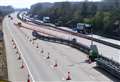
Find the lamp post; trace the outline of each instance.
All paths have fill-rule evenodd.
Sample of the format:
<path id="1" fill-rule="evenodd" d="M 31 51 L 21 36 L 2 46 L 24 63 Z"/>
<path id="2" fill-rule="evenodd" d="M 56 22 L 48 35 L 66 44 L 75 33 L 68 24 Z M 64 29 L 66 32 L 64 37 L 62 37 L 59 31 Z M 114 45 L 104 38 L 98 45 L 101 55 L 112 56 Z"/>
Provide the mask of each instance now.
<path id="1" fill-rule="evenodd" d="M 91 25 L 91 45 L 93 45 L 93 29 Z"/>

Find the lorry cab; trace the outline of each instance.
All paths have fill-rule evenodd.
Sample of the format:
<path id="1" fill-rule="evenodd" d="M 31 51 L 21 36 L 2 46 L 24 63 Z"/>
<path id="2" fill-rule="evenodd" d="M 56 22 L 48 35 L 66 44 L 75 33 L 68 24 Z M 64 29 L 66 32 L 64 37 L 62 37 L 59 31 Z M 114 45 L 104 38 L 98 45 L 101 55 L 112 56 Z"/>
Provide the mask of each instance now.
<path id="1" fill-rule="evenodd" d="M 76 28 L 77 32 L 82 33 L 84 34 L 89 33 L 91 32 L 91 28 L 92 28 L 90 24 L 82 23 L 77 23 L 77 27 Z"/>

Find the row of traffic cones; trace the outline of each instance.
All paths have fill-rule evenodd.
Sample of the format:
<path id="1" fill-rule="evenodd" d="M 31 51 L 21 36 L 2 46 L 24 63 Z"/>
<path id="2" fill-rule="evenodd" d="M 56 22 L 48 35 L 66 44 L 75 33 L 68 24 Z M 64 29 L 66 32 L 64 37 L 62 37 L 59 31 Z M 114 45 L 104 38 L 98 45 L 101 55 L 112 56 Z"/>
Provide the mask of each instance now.
<path id="1" fill-rule="evenodd" d="M 20 67 L 22 70 L 25 66 L 24 65 L 24 63 L 21 57 L 21 55 L 22 54 L 18 53 L 18 59 L 17 57 L 18 60 L 22 60 L 21 65 Z"/>
<path id="2" fill-rule="evenodd" d="M 28 39 L 29 39 L 30 43 L 31 41 L 34 46 L 35 43 L 33 38 L 32 40 L 29 36 L 25 35 L 27 38 Z M 36 48 L 39 48 L 38 43 L 37 44 Z"/>
<path id="3" fill-rule="evenodd" d="M 66 80 L 71 80 L 70 71 L 69 73 L 68 71 Z M 54 69 L 55 68 L 58 67 L 58 64 L 56 59 L 54 66 L 53 64 Z M 46 59 L 50 59 L 50 54 L 48 52 L 48 57 L 47 55 Z"/>
<path id="4" fill-rule="evenodd" d="M 26 39 L 29 39 L 30 43 L 31 41 L 33 45 L 34 44 L 34 40 L 33 42 L 31 38 L 30 40 L 30 37 L 26 35 L 24 35 L 28 38 Z M 27 82 L 31 82 L 30 79 L 30 75 L 28 74 Z M 22 60 L 21 69 L 23 69 L 25 67 L 23 62 Z M 19 55 L 18 59 L 21 59 L 21 56 Z"/>
<path id="5" fill-rule="evenodd" d="M 23 60 L 20 68 L 23 69 L 25 67 L 23 62 Z"/>
<path id="6" fill-rule="evenodd" d="M 29 39 L 30 43 L 31 41 L 33 45 L 35 44 L 34 39 L 30 39 L 30 37 L 26 35 L 27 39 Z M 37 48 L 39 48 L 38 43 L 36 47 Z"/>
<path id="7" fill-rule="evenodd" d="M 21 58 L 21 54 L 19 53 L 15 43 L 13 39 L 12 40 L 13 48 L 16 49 L 17 49 L 16 54 L 18 54 L 18 58 L 16 59 L 20 60 L 23 58 Z M 20 68 L 23 69 L 25 67 L 24 64 L 23 60 L 22 60 Z M 27 82 L 31 82 L 30 79 L 30 75 L 28 74 Z"/>
<path id="8" fill-rule="evenodd" d="M 57 60 L 56 60 L 53 66 L 54 68 L 58 67 L 58 65 Z M 50 59 L 50 53 L 48 51 L 48 57 L 47 55 L 46 59 Z"/>
<path id="9" fill-rule="evenodd" d="M 13 48 L 17 50 L 16 53 L 17 55 L 18 53 L 18 58 L 16 59 L 21 60 L 22 59 L 20 53 L 19 53 L 15 43 L 13 39 L 12 41 L 13 45 Z M 22 60 L 22 63 L 20 67 L 22 70 L 24 68 L 24 64 Z"/>
<path id="10" fill-rule="evenodd" d="M 12 40 L 12 44 L 14 49 L 16 49 L 17 48 L 15 43 L 13 39 Z"/>
<path id="11" fill-rule="evenodd" d="M 70 72 L 67 72 L 67 75 L 66 80 L 71 80 Z M 58 67 L 58 64 L 56 60 L 53 66 L 54 68 Z M 48 54 L 46 58 L 46 59 L 50 59 L 50 53 L 48 51 Z M 21 69 L 25 68 L 24 67 L 24 65 L 22 61 Z M 33 43 L 31 44 L 34 44 L 34 39 L 32 42 L 31 38 L 29 41 Z M 30 79 L 28 74 L 28 78 L 27 82 L 30 82 Z M 44 50 L 42 48 L 41 53 L 44 53 Z M 36 47 L 37 48 L 39 48 L 38 43 Z"/>
<path id="12" fill-rule="evenodd" d="M 16 54 L 18 54 L 18 60 L 21 60 L 21 56 L 20 53 L 19 53 L 17 48 L 16 45 L 13 40 L 12 40 L 14 47 L 13 48 L 17 49 Z"/>

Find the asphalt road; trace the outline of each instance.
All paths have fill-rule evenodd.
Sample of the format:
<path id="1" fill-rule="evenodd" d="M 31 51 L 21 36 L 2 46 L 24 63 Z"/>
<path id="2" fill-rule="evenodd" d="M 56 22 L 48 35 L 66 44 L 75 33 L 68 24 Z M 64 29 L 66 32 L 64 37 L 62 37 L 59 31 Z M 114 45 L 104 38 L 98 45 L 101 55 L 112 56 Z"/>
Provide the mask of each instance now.
<path id="1" fill-rule="evenodd" d="M 91 43 L 91 41 L 87 39 L 72 35 L 68 33 L 55 29 L 48 26 L 39 25 L 39 26 L 34 24 L 30 22 L 31 23 L 23 23 L 21 24 L 25 27 L 24 28 L 36 30 L 41 33 L 45 33 L 51 35 L 51 36 L 55 36 L 61 38 L 72 40 L 74 38 L 78 39 L 77 40 L 77 42 L 79 42 L 85 45 L 90 47 Z M 96 42 L 93 42 L 93 44 L 97 45 L 99 51 L 99 55 L 100 54 L 104 56 L 110 58 L 108 59 L 113 59 L 115 61 L 120 63 L 120 50 L 106 45 Z"/>
<path id="2" fill-rule="evenodd" d="M 7 17 L 6 16 L 3 22 L 3 29 L 5 36 L 4 35 L 7 53 L 7 57 L 8 69 L 9 73 L 8 73 L 10 82 L 11 81 L 26 81 L 28 72 L 30 75 L 30 79 L 32 82 L 35 81 L 35 82 L 42 81 L 65 81 L 68 76 L 68 74 L 66 73 L 70 72 L 70 77 L 72 81 L 93 81 L 91 82 L 98 81 L 106 81 L 111 82 L 116 80 L 117 79 L 111 76 L 109 77 L 108 78 L 109 74 L 106 75 L 99 71 L 94 68 L 96 68 L 96 64 L 95 63 L 89 64 L 84 61 L 87 60 L 87 55 L 75 49 L 65 45 L 55 43 L 51 43 L 46 41 L 38 40 L 34 41 L 34 43 L 33 45 L 33 41 L 31 41 L 29 40 L 34 38 L 32 35 L 32 30 L 24 28 L 24 27 L 19 28 L 19 27 L 13 24 L 18 21 L 19 21 L 16 17 L 16 13 L 15 13 L 11 15 L 13 16 L 14 20 L 11 20 Z M 67 38 L 65 39 L 71 38 L 72 35 L 67 35 L 69 37 L 66 37 L 66 35 L 67 34 L 61 33 L 58 34 L 58 32 L 47 29 L 40 28 L 30 25 L 24 23 L 25 27 L 39 30 L 40 31 L 44 31 L 45 33 L 49 33 L 53 35 L 53 34 L 58 36 L 59 37 L 65 37 Z M 19 61 L 15 59 L 17 58 L 15 53 L 16 51 L 12 48 L 13 46 L 11 43 L 12 38 L 15 42 L 17 47 L 20 54 L 25 65 L 25 67 L 22 71 L 19 67 L 19 65 L 22 63 Z M 79 40 L 82 42 L 85 40 L 83 39 Z M 55 64 L 59 65 L 56 67 L 54 67 Z M 50 58 L 48 59 L 47 60 L 48 55 L 48 53 Z M 43 53 L 41 52 L 42 50 L 43 52 Z M 87 45 L 90 43 L 86 44 Z M 38 45 L 38 49 L 37 47 Z"/>

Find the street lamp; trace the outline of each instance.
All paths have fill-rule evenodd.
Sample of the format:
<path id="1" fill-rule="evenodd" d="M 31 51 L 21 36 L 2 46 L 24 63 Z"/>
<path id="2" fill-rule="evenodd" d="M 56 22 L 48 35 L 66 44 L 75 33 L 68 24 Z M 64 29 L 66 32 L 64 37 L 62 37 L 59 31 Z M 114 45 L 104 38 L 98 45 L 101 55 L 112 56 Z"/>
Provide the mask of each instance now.
<path id="1" fill-rule="evenodd" d="M 91 25 L 91 45 L 93 45 L 93 29 Z"/>

